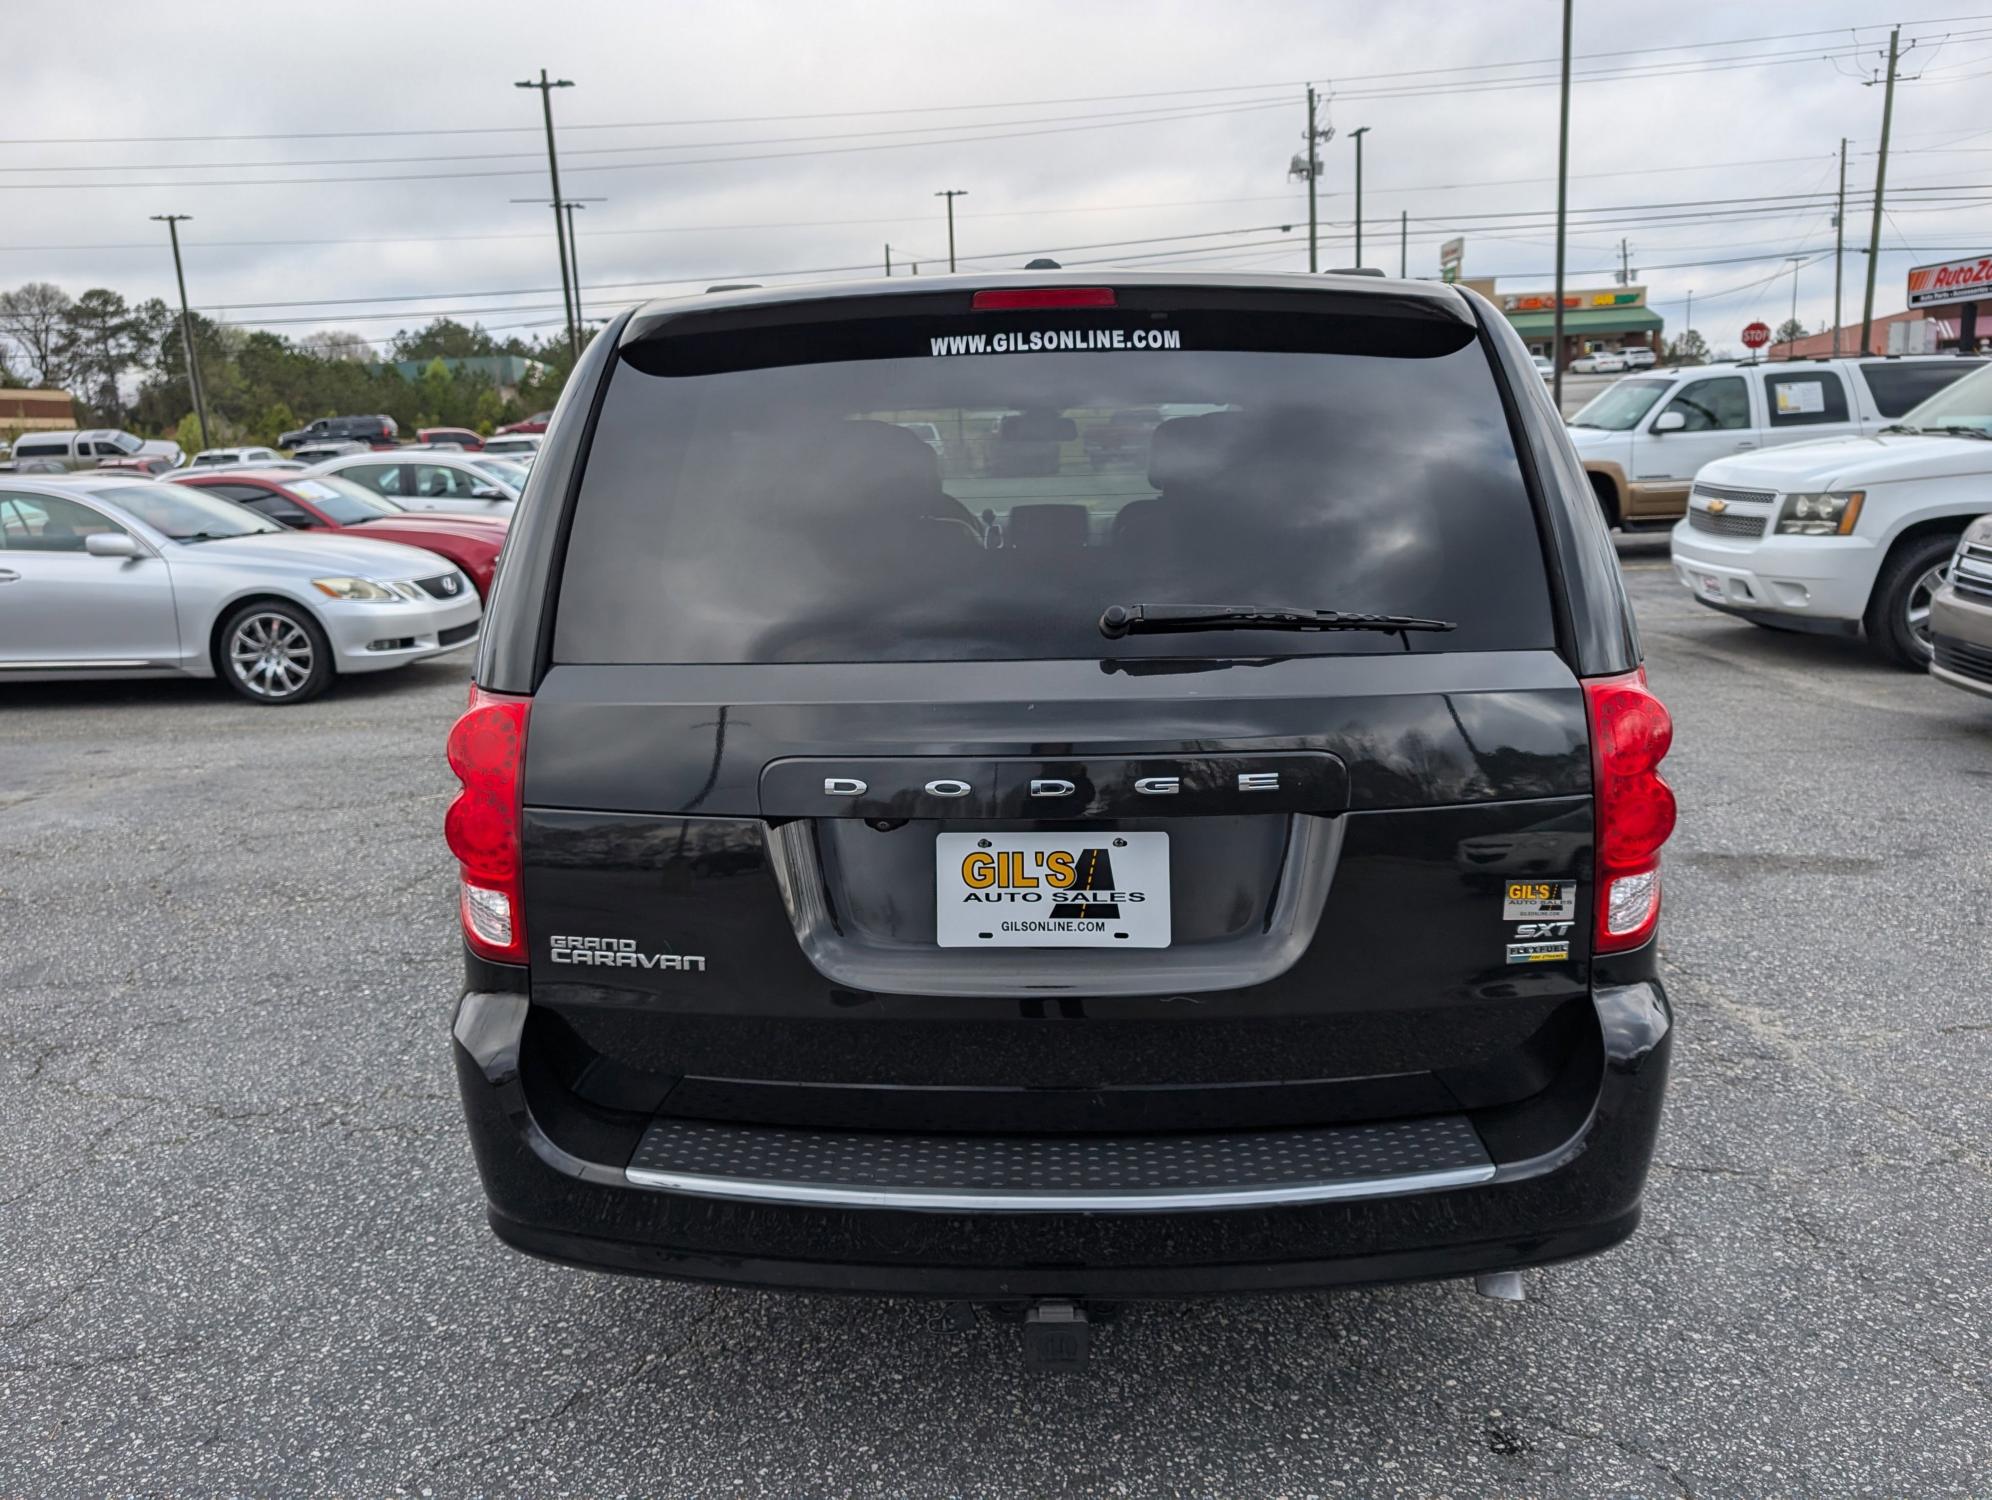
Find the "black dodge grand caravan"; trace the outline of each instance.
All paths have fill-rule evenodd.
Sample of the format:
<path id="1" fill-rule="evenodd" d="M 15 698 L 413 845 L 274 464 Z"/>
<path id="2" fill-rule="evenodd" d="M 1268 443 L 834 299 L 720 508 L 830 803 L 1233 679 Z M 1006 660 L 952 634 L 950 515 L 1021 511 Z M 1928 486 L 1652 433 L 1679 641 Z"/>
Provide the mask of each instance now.
<path id="1" fill-rule="evenodd" d="M 518 1249 L 588 1267 L 743 1284 L 999 1302 L 1136 1298 L 1498 1273 L 1602 1250 L 1634 1230 L 1668 1070 L 1671 1019 L 1654 960 L 1670 719 L 1646 687 L 1633 623 L 1591 490 L 1522 343 L 1484 300 L 1449 286 L 1369 278 L 1046 272 L 740 291 L 649 305 L 607 326 L 573 373 L 518 511 L 486 624 L 470 706 L 448 739 L 467 978 L 453 1033 L 462 1095 L 495 1233 Z M 1106 448 L 1087 434 L 1134 416 L 1146 432 Z"/>

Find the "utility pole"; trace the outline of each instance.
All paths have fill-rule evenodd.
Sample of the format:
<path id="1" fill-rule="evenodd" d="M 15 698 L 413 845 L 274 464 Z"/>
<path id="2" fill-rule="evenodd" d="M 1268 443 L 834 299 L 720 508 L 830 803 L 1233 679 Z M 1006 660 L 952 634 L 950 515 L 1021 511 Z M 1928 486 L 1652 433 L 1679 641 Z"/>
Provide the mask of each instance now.
<path id="1" fill-rule="evenodd" d="M 1886 168 L 1892 118 L 1892 106 L 1899 50 L 1899 27 L 1891 30 L 1889 47 L 1882 127 L 1879 147 L 1864 300 L 1861 341 L 1858 353 L 1866 355 L 1871 347 L 1871 332 L 1882 219 Z"/>
<path id="2" fill-rule="evenodd" d="M 1838 198 L 1834 220 L 1836 238 L 1833 325 L 1831 351 L 1836 358 L 1841 352 L 1840 340 L 1841 336 L 1846 164 L 1848 139 L 1840 138 Z"/>
<path id="3" fill-rule="evenodd" d="M 563 293 L 565 297 L 571 279 L 572 301 L 568 304 L 570 321 L 577 326 L 584 321 L 581 315 L 581 296 L 578 266 L 578 245 L 575 241 L 575 226 L 572 214 L 574 207 L 609 201 L 604 196 L 552 201 L 558 223 L 564 218 L 564 240 L 561 246 L 563 261 Z M 550 201 L 532 197 L 510 199 L 514 204 L 539 204 Z"/>
<path id="4" fill-rule="evenodd" d="M 1400 279 L 1408 279 L 1408 210 L 1401 210 L 1400 217 Z"/>
<path id="5" fill-rule="evenodd" d="M 1319 271 L 1317 186 L 1318 172 L 1316 152 L 1317 133 L 1316 126 L 1316 110 L 1317 94 L 1311 83 L 1307 89 L 1307 126 L 1304 145 L 1309 198 L 1309 272 L 1314 273 Z"/>
<path id="6" fill-rule="evenodd" d="M 1363 137 L 1371 128 L 1364 125 L 1350 132 L 1356 148 L 1355 191 L 1354 264 L 1360 268 L 1363 263 L 1362 237 L 1363 225 L 1362 189 L 1363 167 Z"/>
<path id="7" fill-rule="evenodd" d="M 566 215 L 567 251 L 573 287 L 574 309 L 576 329 L 585 322 L 578 262 L 578 244 L 573 216 L 577 208 L 585 208 L 586 204 L 578 200 L 568 200 L 562 205 Z"/>
<path id="8" fill-rule="evenodd" d="M 1684 332 L 1692 329 L 1692 309 L 1693 289 L 1689 288 L 1686 295 L 1686 307 L 1683 325 Z"/>
<path id="9" fill-rule="evenodd" d="M 948 237 L 949 267 L 952 274 L 956 269 L 956 254 L 953 201 L 957 196 L 967 196 L 967 190 L 940 190 L 933 195 L 946 199 Z"/>
<path id="10" fill-rule="evenodd" d="M 558 177 L 554 130 L 551 114 L 550 99 L 552 89 L 575 86 L 568 80 L 551 80 L 543 67 L 538 80 L 517 81 L 514 87 L 536 89 L 541 92 L 550 171 L 551 191 L 559 250 L 563 296 L 571 357 L 578 358 L 578 334 L 576 325 L 575 290 L 571 282 L 566 223 L 562 209 L 563 202 Z"/>
<path id="11" fill-rule="evenodd" d="M 183 345 L 188 371 L 189 388 L 200 432 L 202 449 L 213 446 L 205 407 L 204 390 L 199 373 L 177 233 L 177 223 L 188 220 L 193 216 L 178 214 L 150 215 L 154 221 L 168 223 L 177 282 L 182 308 Z"/>
<path id="12" fill-rule="evenodd" d="M 885 243 L 884 248 L 884 274 L 889 279 L 892 274 L 892 260 L 890 243 Z"/>
<path id="13" fill-rule="evenodd" d="M 1560 411 L 1563 391 L 1564 345 L 1564 300 L 1567 198 L 1568 137 L 1570 98 L 1572 0 L 1563 0 L 1561 75 L 1557 188 L 1557 215 L 1553 325 L 1553 396 Z"/>
<path id="14" fill-rule="evenodd" d="M 1807 259 L 1803 256 L 1788 256 L 1784 258 L 1793 266 L 1793 281 L 1791 311 L 1787 326 L 1796 323 L 1796 308 L 1798 297 L 1799 271 Z M 1796 335 L 1787 338 L 1787 360 L 1792 358 Z"/>
<path id="15" fill-rule="evenodd" d="M 1617 283 L 1622 286 L 1630 286 L 1629 250 L 1628 241 L 1622 236 L 1620 249 L 1621 253 L 1621 265 L 1617 278 Z"/>

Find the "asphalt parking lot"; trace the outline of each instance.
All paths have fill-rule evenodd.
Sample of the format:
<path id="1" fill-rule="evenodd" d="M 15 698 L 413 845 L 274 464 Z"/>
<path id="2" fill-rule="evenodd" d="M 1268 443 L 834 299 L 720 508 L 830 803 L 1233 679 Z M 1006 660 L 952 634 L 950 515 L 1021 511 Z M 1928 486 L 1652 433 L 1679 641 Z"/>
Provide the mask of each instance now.
<path id="1" fill-rule="evenodd" d="M 0 704 L 0 1339 L 0 1494 L 1158 1494 L 1656 1496 L 1992 1495 L 1992 1159 L 1987 1147 L 1992 1008 L 1986 808 L 1992 788 L 1992 704 L 1874 665 L 1857 646 L 1764 632 L 1699 609 L 1670 581 L 1662 538 L 1622 544 L 1655 685 L 1673 708 L 1682 821 L 1670 852 L 1665 973 L 1681 1022 L 1673 1090 L 1640 1235 L 1608 1257 L 1531 1274 L 1529 1303 L 1494 1304 L 1462 1284 L 1136 1307 L 1100 1333 L 1085 1377 L 1026 1378 L 1012 1326 L 952 1332 L 931 1305 L 786 1298 L 587 1275 L 522 1259 L 489 1237 L 454 1093 L 446 1034 L 457 971 L 440 739 L 463 695 L 465 657 L 348 684 L 305 708 L 261 711 L 199 683 L 15 687 Z"/>

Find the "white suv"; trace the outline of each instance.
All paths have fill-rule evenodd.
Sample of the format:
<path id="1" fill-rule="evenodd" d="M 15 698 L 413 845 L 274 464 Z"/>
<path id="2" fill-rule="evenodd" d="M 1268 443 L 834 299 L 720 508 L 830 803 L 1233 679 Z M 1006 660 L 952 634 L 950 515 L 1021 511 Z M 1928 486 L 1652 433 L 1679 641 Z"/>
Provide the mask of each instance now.
<path id="1" fill-rule="evenodd" d="M 1844 437 L 1720 460 L 1700 470 L 1694 480 L 1687 516 L 1672 532 L 1672 560 L 1680 580 L 1700 602 L 1764 626 L 1866 638 L 1885 659 L 1920 672 L 1931 661 L 1929 611 L 1965 525 L 1992 509 L 1992 369 L 1981 368 L 1870 437 Z"/>
<path id="2" fill-rule="evenodd" d="M 1571 435 L 1609 524 L 1633 529 L 1670 524 L 1684 515 L 1690 483 L 1705 464 L 1736 454 L 1786 444 L 1876 431 L 1982 364 L 1983 360 L 1941 355 L 1716 364 L 1631 375 L 1611 385 L 1570 418 Z"/>

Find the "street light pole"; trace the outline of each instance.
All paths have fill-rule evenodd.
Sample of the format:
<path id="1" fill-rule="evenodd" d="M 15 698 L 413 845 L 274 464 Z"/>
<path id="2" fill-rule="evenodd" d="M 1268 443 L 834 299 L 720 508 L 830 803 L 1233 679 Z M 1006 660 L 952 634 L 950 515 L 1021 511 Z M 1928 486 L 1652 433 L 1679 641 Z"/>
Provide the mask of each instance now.
<path id="1" fill-rule="evenodd" d="M 213 446 L 206 412 L 204 391 L 199 372 L 191 325 L 191 314 L 186 291 L 180 249 L 177 236 L 177 223 L 188 220 L 191 216 L 179 214 L 151 215 L 152 220 L 168 223 L 182 312 L 183 349 L 187 363 L 190 395 L 194 405 L 203 449 Z"/>
<path id="2" fill-rule="evenodd" d="M 579 356 L 575 309 L 575 289 L 571 283 L 566 224 L 562 209 L 563 202 L 559 183 L 553 122 L 551 116 L 550 98 L 552 89 L 575 86 L 568 80 L 551 80 L 543 67 L 538 80 L 516 81 L 515 87 L 536 89 L 541 92 L 551 180 L 551 192 L 560 260 L 563 297 L 571 358 Z"/>
<path id="3" fill-rule="evenodd" d="M 1846 165 L 1848 139 L 1840 138 L 1838 199 L 1834 219 L 1836 237 L 1833 325 L 1831 351 L 1836 358 L 1841 352 L 1841 343 L 1845 194 Z"/>
<path id="4" fill-rule="evenodd" d="M 1557 186 L 1557 213 L 1553 326 L 1553 396 L 1560 411 L 1563 391 L 1564 347 L 1564 303 L 1570 89 L 1572 12 L 1573 0 L 1563 0 L 1562 19 L 1561 90 Z"/>
<path id="5" fill-rule="evenodd" d="M 951 274 L 956 270 L 956 254 L 953 201 L 957 196 L 967 196 L 967 190 L 948 189 L 937 192 L 933 195 L 943 197 L 946 201 L 948 240 L 949 266 Z"/>
<path id="6" fill-rule="evenodd" d="M 1362 237 L 1363 223 L 1362 189 L 1363 169 L 1363 136 L 1369 132 L 1370 127 L 1364 126 L 1351 131 L 1351 138 L 1355 141 L 1356 155 L 1354 209 L 1355 215 L 1354 238 L 1354 263 L 1359 269 L 1363 263 Z"/>

